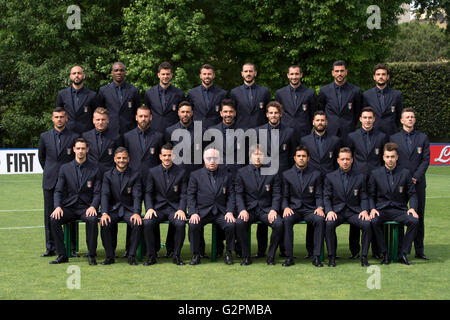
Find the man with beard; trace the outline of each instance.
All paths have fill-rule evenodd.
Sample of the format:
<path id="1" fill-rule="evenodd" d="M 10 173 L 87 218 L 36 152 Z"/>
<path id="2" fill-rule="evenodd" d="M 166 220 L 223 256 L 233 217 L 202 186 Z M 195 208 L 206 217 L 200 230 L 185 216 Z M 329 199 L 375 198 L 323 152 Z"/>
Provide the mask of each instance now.
<path id="1" fill-rule="evenodd" d="M 68 120 L 66 125 L 69 130 L 82 134 L 82 133 L 92 129 L 92 119 L 94 108 L 95 110 L 96 93 L 84 87 L 85 74 L 83 70 L 80 66 L 75 66 L 71 68 L 69 76 L 71 81 L 71 86 L 57 92 L 56 106 L 64 108 L 68 117 Z"/>
<path id="2" fill-rule="evenodd" d="M 374 126 L 375 129 L 380 130 L 385 133 L 388 137 L 396 133 L 400 124 L 400 119 L 403 106 L 402 96 L 400 92 L 390 87 L 388 83 L 389 77 L 389 71 L 386 65 L 382 64 L 377 64 L 373 70 L 373 78 L 376 85 L 363 93 L 363 106 L 370 106 L 374 111 L 376 119 Z"/>
<path id="3" fill-rule="evenodd" d="M 220 102 L 225 98 L 228 93 L 224 90 L 215 86 L 214 83 L 215 74 L 214 69 L 210 64 L 204 64 L 200 70 L 201 85 L 198 86 L 188 91 L 187 99 L 191 102 L 195 110 L 194 121 L 202 121 L 203 128 L 208 128 L 219 123 L 221 121 L 220 112 Z"/>
<path id="4" fill-rule="evenodd" d="M 170 84 L 173 77 L 173 66 L 168 62 L 162 62 L 158 68 L 158 72 L 159 84 L 152 87 L 145 92 L 144 101 L 145 105 L 150 108 L 153 116 L 153 120 L 151 126 L 151 128 L 163 134 L 167 128 L 176 123 L 178 119 L 177 112 L 177 107 L 180 102 L 184 100 L 184 92 Z"/>
<path id="5" fill-rule="evenodd" d="M 97 97 L 97 105 L 106 108 L 109 113 L 109 127 L 112 132 L 117 132 L 121 135 L 134 128 L 136 124 L 135 120 L 136 110 L 139 105 L 140 107 L 140 97 L 138 89 L 125 81 L 126 73 L 126 68 L 122 62 L 117 62 L 112 65 L 111 72 L 113 82 L 100 88 Z"/>
<path id="6" fill-rule="evenodd" d="M 340 60 L 334 62 L 331 73 L 334 79 L 333 82 L 320 88 L 318 99 L 318 109 L 324 111 L 327 116 L 329 126 L 328 127 L 328 134 L 338 136 L 345 139 L 348 134 L 353 131 L 356 125 L 359 114 L 360 116 L 361 100 L 360 88 L 352 84 L 348 83 L 346 79 L 348 72 L 345 62 Z"/>
<path id="7" fill-rule="evenodd" d="M 303 75 L 301 67 L 297 65 L 291 65 L 288 70 L 287 77 L 289 81 L 288 85 L 276 91 L 275 98 L 276 101 L 280 102 L 284 110 L 283 116 L 281 120 L 283 124 L 295 129 L 296 136 L 300 138 L 310 133 L 312 128 L 312 121 L 313 115 L 316 110 L 316 96 L 314 90 L 308 88 L 301 82 Z"/>
<path id="8" fill-rule="evenodd" d="M 247 62 L 242 67 L 241 75 L 244 81 L 244 84 L 231 90 L 230 98 L 236 102 L 237 122 L 237 126 L 240 128 L 246 127 L 247 128 L 255 128 L 265 123 L 265 108 L 271 97 L 269 89 L 267 87 L 261 86 L 255 83 L 257 72 L 255 65 L 253 63 Z"/>

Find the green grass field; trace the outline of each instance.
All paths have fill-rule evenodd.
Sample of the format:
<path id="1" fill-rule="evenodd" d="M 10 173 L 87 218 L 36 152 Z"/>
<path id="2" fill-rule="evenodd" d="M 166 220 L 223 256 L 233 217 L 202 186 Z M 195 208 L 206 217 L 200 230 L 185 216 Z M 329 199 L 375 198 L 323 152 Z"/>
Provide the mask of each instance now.
<path id="1" fill-rule="evenodd" d="M 415 265 L 409 266 L 393 263 L 387 266 L 380 265 L 378 260 L 369 257 L 370 265 L 379 267 L 380 288 L 370 289 L 367 283 L 374 275 L 356 261 L 348 260 L 348 224 L 338 228 L 338 255 L 342 256 L 337 261 L 337 268 L 315 268 L 310 261 L 302 259 L 306 252 L 304 239 L 306 229 L 304 225 L 296 225 L 294 253 L 297 257 L 295 266 L 287 268 L 280 266 L 284 258 L 277 258 L 277 265 L 271 267 L 267 266 L 264 259 L 254 259 L 252 265 L 244 267 L 239 265 L 240 260 L 235 259 L 235 265 L 227 266 L 220 259 L 215 264 L 203 259 L 199 266 L 175 266 L 170 259 L 159 258 L 156 265 L 145 267 L 141 264 L 137 266 L 129 266 L 126 259 L 118 259 L 113 266 L 89 266 L 86 258 L 72 258 L 67 264 L 49 265 L 50 258 L 43 258 L 39 255 L 45 251 L 43 221 L 43 203 L 41 185 L 41 175 L 0 175 L 2 190 L 0 194 L 0 299 L 54 299 L 58 300 L 83 299 L 194 299 L 228 299 L 267 299 L 271 300 L 310 299 L 366 299 L 370 300 L 395 299 L 450 299 L 449 281 L 450 277 L 450 220 L 447 215 L 450 204 L 450 168 L 440 167 L 430 167 L 427 174 L 427 190 L 425 252 L 432 260 L 426 261 L 414 259 L 414 248 L 409 258 Z M 74 265 L 79 267 L 80 289 L 70 289 L 67 284 L 72 275 L 67 269 Z M 125 225 L 121 223 L 119 232 L 118 256 L 124 252 Z M 84 225 L 80 225 L 80 255 L 87 253 L 84 238 Z M 190 259 L 189 244 L 186 238 L 181 256 L 187 263 Z M 97 262 L 103 261 L 105 254 L 99 237 Z M 210 243 L 210 227 L 206 227 L 205 234 L 208 252 Z M 255 225 L 252 234 L 253 253 L 256 248 Z M 162 239 L 165 239 L 167 225 L 162 225 Z"/>

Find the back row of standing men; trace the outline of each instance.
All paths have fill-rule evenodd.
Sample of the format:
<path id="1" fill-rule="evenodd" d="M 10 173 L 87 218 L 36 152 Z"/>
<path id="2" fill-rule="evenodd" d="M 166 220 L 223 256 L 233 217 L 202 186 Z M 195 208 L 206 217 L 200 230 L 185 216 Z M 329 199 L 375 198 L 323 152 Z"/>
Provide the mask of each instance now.
<path id="1" fill-rule="evenodd" d="M 111 71 L 113 82 L 100 88 L 98 95 L 83 86 L 84 74 L 81 67 L 72 67 L 70 77 L 73 85 L 57 93 L 57 106 L 64 109 L 68 117 L 67 128 L 84 136 L 91 147 L 89 154 L 99 165 L 112 166 L 112 159 L 115 148 L 123 144 L 130 154 L 130 168 L 142 172 L 142 180 L 146 176 L 148 169 L 159 164 L 158 152 L 173 130 L 183 127 L 193 133 L 192 120 L 201 120 L 204 128 L 214 127 L 221 130 L 240 128 L 276 128 L 280 130 L 280 159 L 284 151 L 289 161 L 284 168 L 282 163 L 279 171 L 287 170 L 292 163 L 294 148 L 300 141 L 308 147 L 310 153 L 317 152 L 317 156 L 311 157 L 315 168 L 325 174 L 336 168 L 336 156 L 341 145 L 351 145 L 355 155 L 355 165 L 368 171 L 381 163 L 381 151 L 385 142 L 398 130 L 402 108 L 401 93 L 388 86 L 389 73 L 385 65 L 377 65 L 374 69 L 375 87 L 361 94 L 360 89 L 346 81 L 347 69 L 343 61 L 336 61 L 332 67 L 333 82 L 321 88 L 317 100 L 313 90 L 306 88 L 301 82 L 302 74 L 300 66 L 291 66 L 287 74 L 289 85 L 276 91 L 275 100 L 279 102 L 268 105 L 271 97 L 268 89 L 255 83 L 257 72 L 253 63 L 243 64 L 242 73 L 244 84 L 230 91 L 230 99 L 225 99 L 228 93 L 214 85 L 214 69 L 209 65 L 202 66 L 200 73 L 202 84 L 188 91 L 187 102 L 179 104 L 185 99 L 184 92 L 170 84 L 173 74 L 172 65 L 163 62 L 158 69 L 159 84 L 146 91 L 144 101 L 147 108 L 139 108 L 141 101 L 138 89 L 125 82 L 126 68 L 120 61 L 114 64 Z M 428 140 L 413 138 L 408 145 L 401 140 L 399 145 L 418 150 L 420 163 L 412 163 L 409 168 L 415 181 L 416 188 L 422 194 L 418 211 L 422 222 L 416 245 L 416 255 L 423 256 L 423 215 L 425 200 L 425 167 Z M 52 166 L 46 158 L 45 138 L 41 135 L 40 148 L 40 158 L 44 171 L 44 199 L 45 205 L 47 254 L 54 252 L 54 246 L 48 225 L 49 217 L 54 208 L 53 195 L 56 183 L 56 172 L 60 165 L 59 160 Z M 363 106 L 372 106 L 372 117 L 360 117 L 363 129 L 354 131 Z M 65 138 L 64 134 L 55 138 L 62 144 L 57 152 L 69 154 L 70 137 Z M 267 244 L 267 231 L 258 231 L 260 242 L 258 255 L 263 255 Z M 357 230 L 358 241 L 351 241 L 352 255 L 356 256 L 359 249 L 359 230 Z M 323 110 L 327 118 L 313 122 L 315 110 Z M 93 113 L 98 106 L 107 109 L 107 116 L 102 116 L 102 111 Z M 373 161 L 374 166 L 364 165 Z M 95 157 L 93 149 L 99 151 Z M 311 134 L 312 123 L 315 129 Z M 312 252 L 312 244 L 308 250 Z"/>

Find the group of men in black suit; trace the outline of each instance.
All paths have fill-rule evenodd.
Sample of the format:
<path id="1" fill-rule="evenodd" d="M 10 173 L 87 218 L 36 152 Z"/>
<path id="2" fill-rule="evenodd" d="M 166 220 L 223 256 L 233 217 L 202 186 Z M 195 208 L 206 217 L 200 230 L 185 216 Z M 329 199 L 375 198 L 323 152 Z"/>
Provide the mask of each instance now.
<path id="1" fill-rule="evenodd" d="M 149 257 L 145 265 L 155 264 L 159 246 L 159 223 L 166 220 L 170 222 L 167 244 L 168 253 L 176 264 L 184 264 L 180 255 L 185 236 L 185 224 L 189 223 L 189 237 L 193 254 L 190 264 L 197 265 L 204 254 L 203 226 L 211 221 L 219 226 L 226 241 L 225 264 L 233 263 L 231 252 L 235 248 L 244 266 L 251 263 L 248 235 L 248 225 L 258 220 L 258 252 L 255 257 L 265 256 L 268 226 L 273 228 L 266 263 L 273 265 L 278 245 L 285 259 L 284 266 L 294 265 L 293 244 L 293 225 L 302 219 L 308 222 L 306 247 L 314 265 L 321 266 L 319 255 L 325 238 L 330 259 L 329 266 L 335 266 L 336 252 L 335 227 L 347 220 L 351 225 L 349 241 L 352 258 L 360 257 L 360 228 L 362 232 L 361 264 L 367 266 L 367 254 L 373 233 L 372 249 L 374 255 L 384 257 L 383 264 L 389 261 L 382 235 L 382 221 L 396 220 L 408 226 L 402 245 L 400 261 L 410 264 L 406 256 L 414 240 L 416 257 L 427 259 L 423 251 L 425 192 L 425 173 L 429 160 L 429 141 L 424 134 L 414 130 L 415 118 L 414 110 L 402 107 L 401 93 L 388 86 L 388 68 L 381 64 L 374 67 L 375 87 L 361 94 L 359 88 L 347 82 L 347 67 L 343 61 L 336 61 L 332 68 L 333 82 L 321 88 L 317 100 L 314 91 L 301 84 L 302 70 L 297 64 L 290 67 L 287 74 L 289 85 L 278 90 L 272 102 L 268 88 L 256 84 L 257 69 L 253 63 L 245 63 L 242 68 L 244 84 L 232 90 L 228 100 L 226 91 L 214 85 L 214 68 L 206 63 L 200 70 L 201 85 L 188 91 L 186 100 L 183 91 L 171 85 L 173 67 L 165 61 L 158 68 L 159 84 L 146 91 L 143 106 L 137 89 L 125 81 L 126 69 L 122 62 L 114 63 L 111 72 L 113 82 L 100 88 L 98 95 L 83 86 L 85 75 L 81 67 L 75 66 L 70 71 L 71 86 L 59 92 L 52 118 L 54 128 L 40 135 L 39 159 L 44 171 L 43 179 L 47 256 L 58 254 L 55 264 L 68 261 L 63 248 L 62 224 L 79 218 L 86 222 L 89 264 L 95 264 L 98 229 L 96 219 L 100 214 L 101 235 L 106 254 L 105 264 L 114 263 L 118 220 L 124 220 L 128 225 L 126 254 L 130 264 L 136 264 L 136 249 L 143 232 Z M 253 129 L 267 134 L 257 136 L 256 144 L 248 144 L 248 132 Z M 208 129 L 215 129 L 221 136 L 208 135 Z M 214 136 L 214 141 L 207 148 L 205 141 Z M 184 143 L 181 152 L 176 153 L 178 143 Z M 142 199 L 146 209 L 145 215 L 141 215 Z M 245 161 L 239 161 L 239 154 L 245 154 Z M 184 159 L 181 165 L 175 164 L 177 158 Z M 355 130 L 359 116 L 361 128 Z M 274 163 L 276 167 L 275 173 L 269 170 Z M 401 122 L 403 129 L 396 133 Z M 271 143 L 275 136 L 279 143 Z M 230 132 L 236 135 L 229 140 Z M 407 210 L 408 200 L 412 209 Z M 201 121 L 197 128 L 195 120 Z"/>

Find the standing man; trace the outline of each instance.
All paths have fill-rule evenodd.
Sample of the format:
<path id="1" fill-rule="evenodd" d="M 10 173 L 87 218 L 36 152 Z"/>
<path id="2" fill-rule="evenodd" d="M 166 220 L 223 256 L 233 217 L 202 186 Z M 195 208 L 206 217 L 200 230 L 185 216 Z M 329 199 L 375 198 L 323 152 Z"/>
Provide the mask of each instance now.
<path id="1" fill-rule="evenodd" d="M 236 102 L 237 120 L 237 126 L 241 128 L 255 128 L 265 123 L 265 105 L 269 102 L 271 97 L 269 89 L 267 87 L 261 86 L 255 83 L 257 72 L 256 67 L 253 63 L 247 62 L 242 67 L 241 75 L 244 81 L 244 84 L 231 90 L 230 98 Z"/>
<path id="2" fill-rule="evenodd" d="M 361 110 L 361 97 L 360 88 L 352 84 L 348 83 L 346 78 L 348 73 L 345 61 L 339 60 L 333 63 L 332 69 L 331 73 L 334 79 L 333 83 L 321 87 L 318 96 L 318 108 L 326 113 L 329 125 L 328 130 L 328 134 L 335 136 L 335 135 L 345 139 L 348 134 L 354 130 Z"/>
<path id="3" fill-rule="evenodd" d="M 404 108 L 401 114 L 401 121 L 403 128 L 400 132 L 395 134 L 390 137 L 390 141 L 397 143 L 398 147 L 398 163 L 400 167 L 407 168 L 411 175 L 412 182 L 415 187 L 418 203 L 416 210 L 419 217 L 419 225 L 416 238 L 414 240 L 415 254 L 416 258 L 428 260 L 424 253 L 424 219 L 426 195 L 426 171 L 429 165 L 430 157 L 430 150 L 429 139 L 425 134 L 414 129 L 416 121 L 414 108 Z"/>
<path id="4" fill-rule="evenodd" d="M 191 265 L 196 265 L 200 263 L 199 247 L 200 245 L 200 232 L 202 227 L 209 223 L 216 223 L 225 233 L 226 243 L 225 264 L 233 264 L 232 253 L 235 237 L 235 224 L 236 220 L 234 216 L 235 204 L 235 197 L 232 174 L 225 168 L 219 168 L 218 164 L 220 159 L 219 151 L 215 149 L 207 149 L 204 153 L 204 167 L 191 173 L 187 191 L 188 203 L 188 209 L 190 217 L 189 222 L 189 229 L 192 254 Z"/>
<path id="5" fill-rule="evenodd" d="M 154 118 L 151 126 L 153 130 L 160 132 L 164 135 L 165 129 L 176 123 L 178 119 L 177 112 L 177 107 L 180 102 L 184 100 L 184 92 L 170 84 L 173 77 L 173 66 L 168 62 L 162 62 L 158 68 L 158 72 L 159 84 L 149 89 L 145 92 L 144 101 L 145 105 L 151 109 Z"/>
<path id="6" fill-rule="evenodd" d="M 259 145 L 254 145 L 250 150 L 251 157 L 250 158 L 251 164 L 238 170 L 235 184 L 237 208 L 239 214 L 236 220 L 236 233 L 242 249 L 243 260 L 241 265 L 247 265 L 251 264 L 250 253 L 250 249 L 248 240 L 249 236 L 249 226 L 256 221 L 260 221 L 272 228 L 272 232 L 267 260 L 268 265 L 275 265 L 275 256 L 278 244 L 282 241 L 283 223 L 282 218 L 278 214 L 281 202 L 281 189 L 279 175 L 265 175 L 260 171 L 263 164 L 264 153 Z M 267 229 L 266 231 L 266 242 L 267 240 Z"/>
<path id="7" fill-rule="evenodd" d="M 389 71 L 386 65 L 382 64 L 377 64 L 373 70 L 373 78 L 376 85 L 363 93 L 363 106 L 370 106 L 374 111 L 376 119 L 374 126 L 376 130 L 380 130 L 385 133 L 387 138 L 397 132 L 400 122 L 401 113 L 403 108 L 403 102 L 401 92 L 398 91 L 390 87 L 388 83 L 389 77 Z"/>
<path id="8" fill-rule="evenodd" d="M 126 132 L 134 128 L 136 124 L 135 120 L 136 110 L 141 101 L 138 89 L 125 81 L 126 73 L 126 68 L 122 62 L 117 62 L 112 65 L 111 72 L 113 82 L 100 88 L 97 97 L 97 105 L 106 108 L 109 113 L 109 127 L 111 131 L 118 133 L 122 135 Z"/>
<path id="9" fill-rule="evenodd" d="M 380 250 L 384 257 L 381 264 L 390 264 L 389 254 L 387 252 L 385 240 L 383 232 L 384 227 L 383 223 L 387 221 L 394 221 L 407 226 L 407 231 L 400 244 L 399 261 L 404 264 L 409 265 L 413 264 L 407 259 L 407 255 L 411 248 L 412 243 L 416 236 L 419 223 L 418 216 L 416 210 L 418 203 L 414 184 L 408 169 L 397 166 L 398 156 L 398 145 L 392 142 L 388 142 L 384 147 L 383 158 L 385 165 L 378 168 L 372 171 L 368 184 L 369 204 L 371 209 L 370 216 L 373 227 L 373 231 Z M 407 206 L 409 201 L 410 209 Z"/>
<path id="10" fill-rule="evenodd" d="M 317 267 L 322 267 L 323 265 L 320 260 L 320 256 L 323 243 L 324 235 L 325 218 L 322 195 L 322 180 L 321 173 L 308 165 L 310 159 L 308 150 L 305 146 L 301 145 L 296 148 L 294 159 L 295 164 L 292 168 L 286 171 L 282 174 L 283 178 L 282 204 L 284 228 L 284 243 L 287 257 L 282 266 L 289 266 L 294 265 L 293 246 L 294 236 L 293 227 L 295 223 L 304 220 L 309 224 L 313 225 L 314 238 L 313 261 L 313 265 Z"/>
<path id="11" fill-rule="evenodd" d="M 201 85 L 198 86 L 188 91 L 187 100 L 191 102 L 195 110 L 194 121 L 202 121 L 203 128 L 208 128 L 221 122 L 220 111 L 220 104 L 222 100 L 226 98 L 227 92 L 224 90 L 215 86 L 214 83 L 215 74 L 213 66 L 209 64 L 204 64 L 200 70 Z"/>
<path id="12" fill-rule="evenodd" d="M 83 70 L 80 66 L 75 66 L 71 68 L 70 73 L 71 86 L 57 92 L 56 106 L 64 108 L 68 117 L 67 128 L 80 134 L 89 130 L 92 129 L 92 119 L 94 108 L 95 110 L 96 93 L 84 87 L 85 74 Z"/>
<path id="13" fill-rule="evenodd" d="M 282 122 L 285 125 L 294 128 L 296 136 L 300 138 L 311 133 L 313 116 L 316 109 L 316 96 L 314 90 L 306 87 L 301 82 L 303 75 L 301 67 L 297 65 L 291 65 L 288 70 L 287 77 L 289 81 L 288 85 L 276 91 L 275 98 L 276 101 L 280 102 L 283 107 L 284 111 Z"/>
<path id="14" fill-rule="evenodd" d="M 115 151 L 114 159 L 116 167 L 104 173 L 101 194 L 101 205 L 102 215 L 100 220 L 102 241 L 106 254 L 106 258 L 102 264 L 107 265 L 115 263 L 115 254 L 113 246 L 113 242 L 112 225 L 116 224 L 120 221 L 125 221 L 130 228 L 130 245 L 128 255 L 128 261 L 130 265 L 137 265 L 136 258 L 136 252 L 141 236 L 142 229 L 141 208 L 142 204 L 141 197 L 141 179 L 138 171 L 134 171 L 128 167 L 129 157 L 127 149 L 123 147 L 119 147 Z"/>
<path id="15" fill-rule="evenodd" d="M 342 147 L 339 152 L 337 161 L 339 165 L 338 169 L 326 175 L 324 185 L 323 196 L 326 214 L 325 223 L 325 236 L 329 258 L 329 267 L 336 267 L 336 228 L 346 221 L 357 228 L 362 230 L 362 243 L 361 266 L 369 266 L 367 258 L 372 232 L 369 215 L 369 205 L 366 190 L 366 176 L 362 173 L 358 173 L 352 169 L 353 158 L 351 150 L 347 147 Z"/>
<path id="16" fill-rule="evenodd" d="M 162 164 L 150 169 L 147 178 L 144 201 L 145 201 L 146 213 L 143 221 L 144 225 L 144 236 L 149 257 L 147 261 L 144 265 L 151 265 L 156 263 L 156 245 L 160 240 L 155 238 L 159 236 L 159 232 L 155 232 L 161 222 L 168 220 L 174 229 L 174 237 L 173 260 L 176 265 L 185 265 L 180 256 L 181 251 L 185 237 L 186 213 L 187 204 L 186 199 L 186 195 L 188 176 L 184 168 L 173 164 L 172 144 L 166 143 L 162 148 L 159 156 Z"/>
<path id="17" fill-rule="evenodd" d="M 44 199 L 44 224 L 45 230 L 46 252 L 40 256 L 44 257 L 55 255 L 55 247 L 54 238 L 50 226 L 50 216 L 54 210 L 54 195 L 55 187 L 57 182 L 58 172 L 62 164 L 72 161 L 74 158 L 73 149 L 74 141 L 79 135 L 65 127 L 68 119 L 65 110 L 60 107 L 56 107 L 53 111 L 52 115 L 53 129 L 45 132 L 40 135 L 38 151 L 38 157 L 40 164 L 43 169 L 43 183 L 42 183 Z M 71 239 L 73 244 L 75 239 Z M 76 255 L 76 251 L 71 253 Z"/>
<path id="18" fill-rule="evenodd" d="M 77 138 L 75 142 L 73 149 L 75 156 L 74 160 L 61 166 L 59 172 L 57 184 L 55 189 L 54 200 L 55 209 L 51 215 L 51 227 L 55 240 L 56 252 L 58 256 L 56 260 L 50 262 L 50 264 L 57 264 L 68 262 L 68 258 L 65 251 L 63 230 L 62 225 L 73 221 L 80 220 L 86 223 L 86 240 L 88 248 L 88 257 L 89 265 L 96 265 L 96 255 L 98 231 L 98 225 L 97 212 L 100 202 L 100 190 L 102 182 L 102 176 L 99 168 L 86 159 L 89 148 L 87 142 L 82 138 Z"/>

